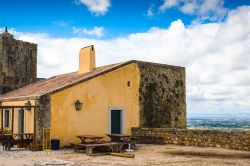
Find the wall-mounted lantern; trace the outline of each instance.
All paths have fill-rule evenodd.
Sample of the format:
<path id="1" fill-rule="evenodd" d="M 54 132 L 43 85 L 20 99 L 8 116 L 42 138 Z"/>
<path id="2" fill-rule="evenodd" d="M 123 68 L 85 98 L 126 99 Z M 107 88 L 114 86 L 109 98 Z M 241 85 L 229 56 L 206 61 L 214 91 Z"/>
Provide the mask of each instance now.
<path id="1" fill-rule="evenodd" d="M 25 103 L 26 108 L 29 112 L 31 109 L 31 102 L 29 101 L 28 100 L 27 103 Z"/>
<path id="2" fill-rule="evenodd" d="M 80 111 L 82 107 L 83 102 L 82 104 L 78 99 L 75 103 L 75 109 L 78 111 Z"/>

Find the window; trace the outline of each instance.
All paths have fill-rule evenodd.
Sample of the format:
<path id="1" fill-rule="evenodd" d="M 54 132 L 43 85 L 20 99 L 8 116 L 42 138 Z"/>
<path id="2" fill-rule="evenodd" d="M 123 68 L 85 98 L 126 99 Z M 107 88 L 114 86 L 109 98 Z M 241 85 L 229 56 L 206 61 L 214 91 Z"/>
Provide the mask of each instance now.
<path id="1" fill-rule="evenodd" d="M 4 115 L 4 126 L 5 128 L 9 128 L 10 126 L 9 122 L 10 124 L 10 111 L 9 110 L 5 110 Z"/>
<path id="2" fill-rule="evenodd" d="M 128 87 L 130 87 L 130 81 L 128 81 L 127 84 Z"/>

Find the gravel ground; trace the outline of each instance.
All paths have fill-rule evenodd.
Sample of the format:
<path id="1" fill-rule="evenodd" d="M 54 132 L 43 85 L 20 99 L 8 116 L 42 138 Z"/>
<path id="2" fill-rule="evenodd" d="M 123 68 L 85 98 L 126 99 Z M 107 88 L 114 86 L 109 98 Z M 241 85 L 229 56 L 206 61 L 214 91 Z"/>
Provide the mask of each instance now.
<path id="1" fill-rule="evenodd" d="M 240 151 L 218 148 L 206 148 L 192 147 L 172 145 L 137 145 L 138 149 L 134 152 L 135 156 L 133 159 L 129 158 L 117 157 L 108 155 L 100 156 L 86 156 L 86 154 L 81 153 L 77 153 L 71 150 L 48 151 L 34 152 L 29 151 L 24 149 L 14 149 L 10 151 L 2 151 L 2 147 L 0 147 L 0 166 L 24 166 L 42 166 L 55 165 L 70 166 L 74 165 L 83 166 L 105 166 L 110 165 L 131 166 L 129 165 L 136 166 L 142 165 L 159 166 L 163 165 L 186 166 L 192 165 L 198 166 L 203 165 L 207 166 L 212 165 L 229 165 L 246 166 L 250 166 L 250 152 L 244 151 Z"/>
<path id="2" fill-rule="evenodd" d="M 11 151 L 6 151 L 0 150 L 0 158 L 20 158 L 26 156 L 30 156 L 34 157 L 50 155 L 53 154 L 53 155 L 66 154 L 73 153 L 73 150 L 69 149 L 62 150 L 56 151 L 39 151 L 33 152 L 26 149 L 18 148 L 12 148 Z M 2 148 L 1 145 L 0 148 Z"/>

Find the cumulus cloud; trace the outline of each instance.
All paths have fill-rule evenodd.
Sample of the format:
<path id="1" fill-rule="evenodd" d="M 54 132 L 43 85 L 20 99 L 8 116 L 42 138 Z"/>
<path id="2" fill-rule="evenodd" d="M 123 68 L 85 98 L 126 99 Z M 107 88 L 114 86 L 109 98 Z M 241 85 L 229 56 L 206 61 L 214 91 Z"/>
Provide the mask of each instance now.
<path id="1" fill-rule="evenodd" d="M 102 37 L 104 35 L 105 29 L 104 27 L 100 27 L 96 26 L 92 29 L 82 28 L 77 27 L 73 27 L 73 32 L 74 34 L 83 35 L 93 36 L 98 37 Z"/>
<path id="2" fill-rule="evenodd" d="M 75 0 L 76 4 L 82 4 L 86 6 L 90 12 L 91 12 L 97 15 L 105 15 L 111 5 L 110 0 Z"/>
<path id="3" fill-rule="evenodd" d="M 224 3 L 224 0 L 164 0 L 164 2 L 159 8 L 161 12 L 163 12 L 168 9 L 172 8 L 176 8 L 184 14 L 195 15 L 197 16 L 197 21 L 209 20 L 212 21 L 220 20 L 224 18 L 227 12 L 227 9 L 223 7 Z"/>
<path id="4" fill-rule="evenodd" d="M 218 113 L 228 111 L 234 112 L 241 111 L 249 112 L 250 108 L 250 17 L 250 7 L 245 6 L 229 12 L 225 22 L 196 24 L 186 27 L 181 20 L 177 20 L 171 23 L 169 27 L 163 29 L 155 27 L 143 33 L 136 33 L 123 37 L 105 40 L 89 38 L 53 38 L 45 34 L 40 34 L 18 33 L 17 36 L 20 39 L 33 42 L 38 43 L 38 69 L 40 77 L 46 77 L 67 72 L 78 70 L 78 52 L 80 48 L 87 45 L 94 44 L 96 48 L 97 62 L 97 66 L 134 59 L 168 64 L 186 66 L 188 112 L 209 112 L 214 111 Z"/>

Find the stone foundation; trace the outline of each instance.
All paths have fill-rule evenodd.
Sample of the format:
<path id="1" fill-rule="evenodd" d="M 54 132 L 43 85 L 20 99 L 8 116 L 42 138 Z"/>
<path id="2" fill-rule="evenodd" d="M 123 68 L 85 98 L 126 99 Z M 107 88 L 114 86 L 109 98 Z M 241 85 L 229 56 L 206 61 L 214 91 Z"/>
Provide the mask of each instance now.
<path id="1" fill-rule="evenodd" d="M 242 150 L 250 151 L 250 131 L 236 130 L 224 130 L 208 129 L 204 130 L 198 129 L 180 129 L 160 128 L 132 128 L 132 132 L 133 136 L 138 137 L 138 143 L 154 143 L 162 139 L 163 139 L 165 143 L 171 144 L 175 144 L 188 146 L 207 147 L 218 147 L 231 149 Z"/>

